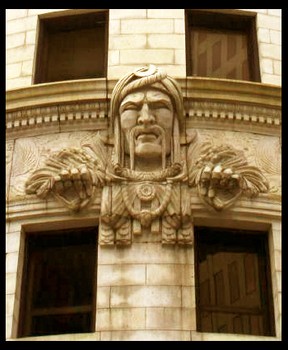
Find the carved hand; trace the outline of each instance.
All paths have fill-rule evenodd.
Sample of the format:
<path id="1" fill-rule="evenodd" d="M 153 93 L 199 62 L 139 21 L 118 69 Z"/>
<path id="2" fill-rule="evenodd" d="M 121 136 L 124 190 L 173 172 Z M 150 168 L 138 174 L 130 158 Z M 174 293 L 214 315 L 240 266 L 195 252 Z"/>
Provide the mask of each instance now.
<path id="1" fill-rule="evenodd" d="M 240 175 L 234 172 L 231 168 L 227 168 L 223 167 L 219 164 L 212 167 L 207 164 L 200 175 L 199 189 L 201 196 L 207 196 L 212 199 L 216 196 L 218 190 L 236 190 L 241 187 L 241 181 L 242 179 Z"/>
<path id="2" fill-rule="evenodd" d="M 221 210 L 227 207 L 231 204 L 243 193 L 249 197 L 258 195 L 260 192 L 264 193 L 268 191 L 269 185 L 259 168 L 253 166 L 249 166 L 246 158 L 243 152 L 227 145 L 214 146 L 207 142 L 203 147 L 198 158 L 188 166 L 189 178 L 189 182 L 190 186 L 197 186 L 200 197 L 208 204 L 217 210 Z M 192 147 L 189 154 L 189 159 L 193 159 L 192 152 Z"/>
<path id="3" fill-rule="evenodd" d="M 63 149 L 59 152 L 51 154 L 49 158 L 46 159 L 44 167 L 35 170 L 25 184 L 27 194 L 35 194 L 41 198 L 46 198 L 50 193 L 64 204 L 70 209 L 74 211 L 80 210 L 93 200 L 96 187 L 100 187 L 104 186 L 105 182 L 111 180 L 106 173 L 106 167 L 107 157 L 99 136 L 95 137 L 95 146 L 88 144 L 92 148 L 89 152 L 82 148 L 67 148 Z"/>
<path id="4" fill-rule="evenodd" d="M 91 173 L 88 169 L 86 165 L 83 164 L 78 167 L 72 167 L 69 169 L 63 169 L 59 175 L 54 176 L 54 184 L 52 188 L 53 191 L 61 195 L 68 189 L 74 188 L 75 191 L 81 199 L 86 199 L 87 197 L 91 197 L 92 193 L 93 185 L 93 179 Z"/>

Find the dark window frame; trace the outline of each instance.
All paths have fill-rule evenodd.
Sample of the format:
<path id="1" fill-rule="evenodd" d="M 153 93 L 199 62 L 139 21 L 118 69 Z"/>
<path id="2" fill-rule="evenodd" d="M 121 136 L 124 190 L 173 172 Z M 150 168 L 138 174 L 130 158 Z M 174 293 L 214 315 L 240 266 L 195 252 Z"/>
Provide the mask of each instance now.
<path id="1" fill-rule="evenodd" d="M 19 325 L 17 335 L 18 338 L 25 337 L 32 337 L 38 335 L 49 335 L 75 333 L 74 331 L 70 332 L 69 330 L 42 334 L 33 334 L 32 320 L 33 316 L 35 317 L 59 315 L 60 317 L 70 315 L 78 315 L 81 319 L 81 314 L 89 314 L 87 319 L 91 321 L 89 329 L 85 329 L 84 333 L 91 332 L 95 332 L 96 310 L 97 270 L 97 249 L 98 227 L 88 227 L 50 231 L 32 232 L 25 233 L 25 243 L 20 304 Z M 33 288 L 38 289 L 33 281 L 35 264 L 38 260 L 43 262 L 49 256 L 49 252 L 54 251 L 62 252 L 65 250 L 70 253 L 74 251 L 89 253 L 94 265 L 91 272 L 91 281 L 91 302 L 84 305 L 60 305 L 54 306 L 40 305 L 32 306 L 33 301 L 37 303 L 37 298 L 33 292 Z M 80 283 L 78 286 L 81 289 Z M 76 333 L 82 333 L 81 331 L 77 332 Z"/>
<path id="2" fill-rule="evenodd" d="M 245 33 L 247 36 L 248 48 L 247 46 L 248 54 L 248 62 L 250 77 L 250 81 L 257 82 L 261 82 L 260 66 L 257 37 L 256 26 L 256 14 L 231 13 L 221 12 L 221 9 L 216 11 L 186 9 L 185 14 L 186 49 L 186 76 L 193 76 L 192 73 L 193 57 L 191 45 L 191 30 L 199 28 L 219 31 L 224 32 L 228 31 Z"/>
<path id="3" fill-rule="evenodd" d="M 107 60 L 108 54 L 108 36 L 109 14 L 109 10 L 97 10 L 81 13 L 70 13 L 65 12 L 53 17 L 48 16 L 38 17 L 38 36 L 36 48 L 35 63 L 33 78 L 33 84 L 47 83 L 51 82 L 66 81 L 78 79 L 101 78 L 106 78 L 107 74 L 108 64 Z M 73 31 L 93 28 L 99 22 L 99 26 L 104 26 L 104 46 L 102 59 L 103 61 L 103 68 L 101 76 L 92 76 L 88 78 L 84 77 L 74 78 L 75 77 L 56 80 L 49 77 L 47 72 L 48 66 L 48 56 L 49 34 L 54 33 L 72 30 Z"/>
<path id="4" fill-rule="evenodd" d="M 195 228 L 195 278 L 196 300 L 196 327 L 198 332 L 212 332 L 202 328 L 201 321 L 201 311 L 216 312 L 233 312 L 227 306 L 223 305 L 223 311 L 221 305 L 201 305 L 200 300 L 200 275 L 199 268 L 201 259 L 203 258 L 204 250 L 211 252 L 220 250 L 226 252 L 243 252 L 244 249 L 246 253 L 251 252 L 258 255 L 259 273 L 259 287 L 262 306 L 263 322 L 264 334 L 257 336 L 276 336 L 275 326 L 274 307 L 270 264 L 268 242 L 268 232 L 258 231 L 234 229 L 228 229 L 200 226 Z M 250 334 L 248 333 L 234 333 L 228 332 L 231 334 Z M 211 331 L 214 333 L 222 333 L 218 331 Z M 247 308 L 247 313 L 252 311 Z M 235 307 L 235 313 L 237 313 L 237 307 Z M 209 298 L 208 303 L 211 303 Z M 244 308 L 241 309 L 243 313 Z"/>

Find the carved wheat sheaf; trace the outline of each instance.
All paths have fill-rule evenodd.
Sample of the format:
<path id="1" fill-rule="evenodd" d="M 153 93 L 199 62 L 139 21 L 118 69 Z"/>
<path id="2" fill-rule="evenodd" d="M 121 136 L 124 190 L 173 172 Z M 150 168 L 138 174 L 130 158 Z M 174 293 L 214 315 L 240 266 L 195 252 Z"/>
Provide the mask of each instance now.
<path id="1" fill-rule="evenodd" d="M 162 244 L 192 244 L 193 234 L 191 196 L 191 187 L 196 187 L 199 196 L 207 206 L 219 211 L 229 207 L 242 195 L 253 197 L 268 191 L 269 185 L 260 168 L 249 165 L 243 151 L 226 144 L 215 145 L 211 142 L 199 142 L 196 130 L 185 131 L 182 94 L 177 82 L 160 69 L 152 65 L 148 67 L 143 67 L 125 76 L 116 84 L 111 96 L 111 134 L 105 140 L 99 133 L 86 135 L 78 147 L 68 147 L 47 156 L 44 166 L 34 171 L 26 183 L 26 193 L 35 194 L 42 199 L 51 194 L 72 212 L 79 211 L 92 203 L 96 196 L 96 189 L 101 187 L 102 193 L 99 230 L 99 243 L 104 245 L 117 244 L 131 244 L 133 237 L 145 232 L 153 234 L 161 234 Z M 28 146 L 19 153 L 19 171 L 25 172 L 36 166 L 32 146 Z M 271 155 L 267 149 L 261 157 L 263 166 L 270 171 L 268 159 Z M 108 145 L 113 146 L 109 151 Z"/>
<path id="2" fill-rule="evenodd" d="M 107 156 L 103 145 L 100 136 L 96 137 L 94 145 L 86 144 L 87 151 L 83 148 L 67 148 L 53 154 L 45 161 L 45 166 L 36 170 L 26 183 L 26 192 L 29 194 L 35 194 L 41 198 L 46 198 L 49 194 L 53 195 L 70 209 L 77 211 L 87 205 L 94 197 L 96 187 L 103 186 L 108 176 L 106 173 Z"/>
<path id="3" fill-rule="evenodd" d="M 195 146 L 190 146 L 188 150 L 188 159 L 192 161 L 188 162 L 189 186 L 197 186 L 199 195 L 205 202 L 210 205 L 215 209 L 220 210 L 226 208 L 233 203 L 242 194 L 251 197 L 255 197 L 260 193 L 264 193 L 268 191 L 269 185 L 267 180 L 258 167 L 253 166 L 249 166 L 243 151 L 236 149 L 229 145 L 214 146 L 209 141 L 195 148 Z M 198 153 L 195 160 L 194 153 Z"/>

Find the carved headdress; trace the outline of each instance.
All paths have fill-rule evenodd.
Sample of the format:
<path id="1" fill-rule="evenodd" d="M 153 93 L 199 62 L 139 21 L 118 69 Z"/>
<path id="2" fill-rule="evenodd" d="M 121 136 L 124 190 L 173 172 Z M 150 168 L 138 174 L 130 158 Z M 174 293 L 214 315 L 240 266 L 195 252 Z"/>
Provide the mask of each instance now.
<path id="1" fill-rule="evenodd" d="M 121 144 L 121 133 L 119 115 L 119 108 L 122 101 L 125 97 L 133 91 L 135 91 L 147 86 L 150 88 L 159 90 L 170 97 L 174 108 L 176 118 L 174 118 L 173 135 L 174 143 L 172 146 L 173 156 L 172 162 L 179 162 L 179 133 L 183 131 L 184 127 L 183 102 L 182 92 L 177 82 L 164 71 L 153 65 L 149 65 L 149 67 L 142 67 L 126 75 L 117 82 L 114 88 L 111 96 L 110 109 L 111 127 L 114 134 L 116 161 L 123 165 L 123 155 L 121 155 L 121 147 L 123 151 Z"/>

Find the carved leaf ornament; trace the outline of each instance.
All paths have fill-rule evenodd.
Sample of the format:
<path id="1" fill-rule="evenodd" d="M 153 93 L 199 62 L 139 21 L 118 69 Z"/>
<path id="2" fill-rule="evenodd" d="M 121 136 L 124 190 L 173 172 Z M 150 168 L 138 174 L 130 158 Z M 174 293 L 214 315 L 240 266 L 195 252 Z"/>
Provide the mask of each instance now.
<path id="1" fill-rule="evenodd" d="M 117 83 L 112 93 L 111 102 L 112 133 L 114 133 L 114 146 L 111 158 L 104 142 L 98 134 L 93 141 L 84 145 L 80 148 L 66 148 L 49 156 L 44 166 L 34 171 L 26 183 L 26 194 L 34 194 L 43 199 L 49 195 L 53 196 L 74 213 L 82 209 L 95 200 L 96 188 L 102 188 L 99 233 L 99 243 L 104 245 L 117 244 L 131 244 L 133 235 L 141 234 L 143 228 L 150 228 L 152 234 L 161 234 L 163 244 L 191 244 L 193 235 L 192 217 L 190 200 L 192 187 L 196 187 L 199 196 L 207 206 L 220 211 L 232 205 L 242 194 L 251 197 L 267 192 L 269 188 L 268 182 L 259 168 L 249 165 L 243 152 L 229 145 L 215 146 L 207 142 L 200 145 L 195 155 L 196 138 L 192 137 L 189 145 L 180 145 L 180 136 L 183 132 L 183 101 L 181 91 L 176 81 L 169 77 L 165 72 L 150 64 L 125 76 Z M 130 138 L 124 142 L 125 136 L 121 128 L 126 116 L 135 121 L 135 126 L 131 126 Z M 171 140 L 165 140 L 166 130 L 171 124 Z M 155 150 L 159 149 L 159 154 L 155 151 L 150 154 L 151 145 L 155 144 Z M 169 124 L 163 126 L 163 120 L 175 120 Z M 183 156 L 186 152 L 180 151 L 187 146 L 187 156 Z M 124 146 L 125 142 L 129 142 L 129 147 Z M 122 100 L 126 103 L 121 107 Z M 154 166 L 159 163 L 159 168 Z"/>

